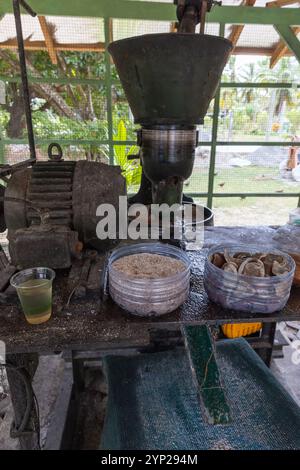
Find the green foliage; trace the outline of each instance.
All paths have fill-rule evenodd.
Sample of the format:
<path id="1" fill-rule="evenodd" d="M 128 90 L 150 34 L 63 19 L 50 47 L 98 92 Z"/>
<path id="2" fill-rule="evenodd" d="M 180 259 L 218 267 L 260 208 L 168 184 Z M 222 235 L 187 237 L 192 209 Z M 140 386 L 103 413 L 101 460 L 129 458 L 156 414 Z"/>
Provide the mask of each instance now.
<path id="1" fill-rule="evenodd" d="M 44 111 L 35 111 L 33 114 L 33 122 L 35 134 L 37 137 L 44 138 L 59 138 L 72 139 L 103 140 L 107 139 L 107 127 L 105 123 L 99 120 L 89 121 L 75 120 L 67 118 L 68 117 L 59 116 L 50 110 Z"/>
<path id="2" fill-rule="evenodd" d="M 4 132 L 3 131 L 6 127 L 9 121 L 9 113 L 0 109 L 0 132 Z"/>
<path id="3" fill-rule="evenodd" d="M 295 134 L 300 133 L 300 111 L 299 107 L 291 110 L 287 113 L 287 117 L 291 123 L 292 127 L 291 130 L 293 134 Z"/>
<path id="4" fill-rule="evenodd" d="M 109 156 L 108 146 L 95 144 L 82 146 L 80 140 L 108 140 L 106 107 L 105 70 L 105 58 L 103 53 L 81 52 L 60 52 L 58 66 L 52 64 L 46 51 L 27 52 L 27 59 L 38 76 L 49 78 L 49 99 L 31 83 L 33 120 L 36 137 L 41 138 L 78 140 L 78 148 L 86 150 L 86 158 L 108 160 Z M 300 133 L 300 113 L 299 108 L 300 92 L 295 88 L 268 89 L 254 88 L 222 88 L 218 140 L 261 140 L 265 136 L 273 140 L 289 139 L 295 134 Z M 236 56 L 231 56 L 222 78 L 222 82 L 248 82 L 252 83 L 275 82 L 300 82 L 300 66 L 294 58 L 283 58 L 271 71 L 268 58 L 238 66 L 239 60 Z M 113 124 L 114 130 L 114 139 L 135 141 L 136 137 L 135 132 L 136 128 L 121 84 L 116 82 L 117 76 L 115 66 L 111 63 Z M 137 147 L 115 146 L 115 160 L 122 168 L 128 187 L 136 186 L 140 182 L 141 166 L 134 160 L 128 160 L 127 154 L 137 152 Z M 16 101 L 16 95 L 20 87 L 7 82 L 6 91 L 6 105 L 0 108 L 0 128 L 6 138 L 9 127 L 9 117 L 14 122 L 12 106 Z M 52 78 L 64 77 L 88 79 L 99 79 L 99 85 L 56 84 L 50 82 Z M 205 124 L 201 131 L 206 141 L 210 138 L 212 125 L 213 101 L 205 118 Z M 60 105 L 55 107 L 54 98 L 56 94 L 64 100 L 66 108 L 76 113 L 77 119 L 68 118 Z M 9 64 L 10 61 L 0 60 L 0 71 L 2 75 L 13 76 L 16 69 Z M 5 51 L 11 59 L 18 60 L 15 51 Z M 26 130 L 22 128 L 19 135 L 26 137 Z M 279 130 L 273 131 L 273 124 L 279 125 Z M 272 97 L 276 93 L 274 102 L 272 107 Z M 31 68 L 30 74 L 36 74 Z"/>
<path id="5" fill-rule="evenodd" d="M 286 88 L 275 89 L 253 88 L 224 88 L 221 94 L 220 107 L 223 114 L 229 111 L 233 111 L 234 118 L 231 124 L 231 133 L 237 140 L 246 140 L 253 135 L 257 135 L 285 139 L 290 139 L 293 133 L 299 132 L 299 119 L 298 112 L 300 95 L 297 89 Z M 232 81 L 239 82 L 259 83 L 272 82 L 281 82 L 300 83 L 300 66 L 294 58 L 282 58 L 273 70 L 269 68 L 269 59 L 266 58 L 237 67 L 236 57 L 231 57 L 226 67 L 222 79 L 223 83 Z M 229 129 L 229 120 L 225 118 L 220 126 L 226 136 L 226 128 Z M 279 125 L 278 130 L 274 131 L 273 124 Z"/>
<path id="6" fill-rule="evenodd" d="M 268 113 L 267 111 L 263 111 L 258 113 L 256 118 L 257 122 L 257 126 L 262 129 L 266 127 L 266 125 L 268 118 Z"/>
<path id="7" fill-rule="evenodd" d="M 139 160 L 129 160 L 127 155 L 137 154 L 138 148 L 137 146 L 133 146 L 128 149 L 125 145 L 114 145 L 115 157 L 115 162 L 121 167 L 123 176 L 125 177 L 127 185 L 127 190 L 139 184 L 141 180 L 142 168 L 140 164 Z M 114 140 L 121 141 L 127 141 L 127 130 L 124 121 L 120 120 L 118 124 L 117 129 L 114 135 Z"/>

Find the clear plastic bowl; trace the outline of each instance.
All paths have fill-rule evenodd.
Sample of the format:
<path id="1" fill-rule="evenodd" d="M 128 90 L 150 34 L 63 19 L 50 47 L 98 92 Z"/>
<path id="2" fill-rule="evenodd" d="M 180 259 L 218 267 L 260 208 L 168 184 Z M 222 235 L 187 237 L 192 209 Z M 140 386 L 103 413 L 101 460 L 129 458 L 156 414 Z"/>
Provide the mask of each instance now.
<path id="1" fill-rule="evenodd" d="M 253 313 L 259 313 L 270 314 L 283 308 L 286 304 L 289 298 L 295 270 L 295 262 L 290 256 L 278 250 L 268 247 L 241 245 L 214 246 L 209 252 L 206 261 L 204 275 L 204 287 L 210 299 L 226 308 Z M 214 253 L 223 253 L 226 248 L 230 255 L 239 252 L 249 252 L 250 254 L 266 252 L 283 256 L 287 259 L 291 269 L 290 272 L 284 275 L 268 277 L 256 277 L 226 272 L 212 264 L 210 260 Z"/>
<path id="2" fill-rule="evenodd" d="M 190 282 L 190 261 L 185 252 L 171 245 L 160 243 L 141 243 L 139 244 L 130 245 L 114 250 L 108 262 L 109 284 L 109 291 L 112 298 L 119 306 L 131 313 L 140 316 L 159 316 L 173 311 L 185 302 L 189 294 Z M 184 271 L 166 278 L 150 279 L 142 279 L 130 278 L 123 273 L 113 268 L 113 262 L 120 258 L 139 253 L 147 253 L 168 256 L 182 261 L 186 267 Z"/>

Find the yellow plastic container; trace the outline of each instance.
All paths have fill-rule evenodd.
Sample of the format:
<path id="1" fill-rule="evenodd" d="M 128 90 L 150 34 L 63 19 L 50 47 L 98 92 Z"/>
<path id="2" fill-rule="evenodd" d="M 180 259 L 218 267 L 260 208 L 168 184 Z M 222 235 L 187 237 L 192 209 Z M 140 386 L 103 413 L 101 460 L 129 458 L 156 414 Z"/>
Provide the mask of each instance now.
<path id="1" fill-rule="evenodd" d="M 225 336 L 232 339 L 244 336 L 247 336 L 257 332 L 262 328 L 262 323 L 241 323 L 239 324 L 228 324 L 222 325 L 222 330 Z"/>

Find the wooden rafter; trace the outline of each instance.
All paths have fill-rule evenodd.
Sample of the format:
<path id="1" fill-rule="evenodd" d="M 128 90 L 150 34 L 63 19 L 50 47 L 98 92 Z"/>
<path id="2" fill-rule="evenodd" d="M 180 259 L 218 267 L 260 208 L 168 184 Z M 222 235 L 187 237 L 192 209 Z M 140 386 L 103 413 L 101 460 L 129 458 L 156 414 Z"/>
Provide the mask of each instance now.
<path id="1" fill-rule="evenodd" d="M 177 22 L 171 22 L 170 25 L 170 33 L 174 33 L 178 31 L 178 26 Z"/>
<path id="2" fill-rule="evenodd" d="M 87 43 L 65 44 L 55 43 L 55 51 L 67 51 L 90 52 L 104 52 L 105 48 L 105 45 L 102 41 L 97 43 Z M 24 46 L 26 50 L 35 51 L 43 50 L 48 51 L 47 45 L 46 45 L 45 41 L 28 41 L 24 40 Z M 17 43 L 15 39 L 11 39 L 0 43 L 0 49 L 17 49 L 18 47 Z"/>
<path id="3" fill-rule="evenodd" d="M 43 16 L 38 16 L 38 19 L 44 36 L 45 42 L 50 59 L 52 63 L 52 64 L 57 65 L 58 60 L 57 59 L 57 55 L 55 47 L 54 39 L 52 35 L 51 30 L 48 25 L 45 17 Z"/>
<path id="4" fill-rule="evenodd" d="M 105 44 L 100 42 L 96 43 L 83 44 L 79 43 L 75 44 L 62 44 L 56 43 L 55 48 L 56 51 L 67 51 L 90 52 L 105 52 Z M 246 47 L 237 47 L 233 50 L 233 55 L 257 55 L 272 56 L 274 49 L 272 48 Z M 47 51 L 47 47 L 45 41 L 25 41 L 25 49 L 32 51 L 38 51 L 42 50 Z M 4 42 L 0 42 L 0 49 L 17 49 L 17 45 L 16 40 L 9 40 Z M 292 54 L 290 50 L 286 50 L 285 56 L 291 56 Z"/>
<path id="5" fill-rule="evenodd" d="M 273 53 L 273 48 L 269 47 L 238 47 L 238 46 L 233 50 L 233 55 L 254 55 L 267 56 L 271 56 Z M 287 56 L 291 56 L 293 54 L 288 50 L 285 55 Z"/>
<path id="6" fill-rule="evenodd" d="M 289 50 L 288 46 L 286 44 L 283 40 L 280 40 L 273 51 L 272 54 L 270 61 L 270 68 L 272 68 L 277 64 L 280 59 L 286 55 Z M 300 27 L 294 27 L 292 29 L 295 35 L 298 35 L 300 32 Z"/>
<path id="7" fill-rule="evenodd" d="M 236 25 L 234 26 L 233 26 L 232 30 L 228 39 L 233 43 L 233 47 L 235 48 L 240 37 L 242 33 L 245 26 L 246 25 Z M 243 6 L 254 6 L 256 0 L 243 0 L 241 4 Z"/>
<path id="8" fill-rule="evenodd" d="M 300 3 L 300 1 L 294 0 L 277 0 L 273 1 L 266 3 L 266 7 L 279 7 L 286 6 L 298 3 Z"/>

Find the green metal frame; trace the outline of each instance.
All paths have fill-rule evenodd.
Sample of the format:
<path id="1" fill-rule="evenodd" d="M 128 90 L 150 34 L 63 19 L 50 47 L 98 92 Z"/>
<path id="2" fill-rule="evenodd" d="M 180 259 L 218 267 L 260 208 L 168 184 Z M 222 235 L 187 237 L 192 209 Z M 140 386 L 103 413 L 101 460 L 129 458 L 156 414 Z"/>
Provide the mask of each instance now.
<path id="1" fill-rule="evenodd" d="M 294 33 L 292 29 L 288 25 L 284 25 L 276 24 L 274 27 L 280 36 L 286 44 L 291 51 L 292 51 L 299 62 L 300 62 L 300 43 L 297 37 Z"/>
<path id="2" fill-rule="evenodd" d="M 105 75 L 103 79 L 85 79 L 29 77 L 29 82 L 35 83 L 78 84 L 97 87 L 104 84 L 106 88 L 108 135 L 108 140 L 92 140 L 56 139 L 54 140 L 62 145 L 108 145 L 110 164 L 114 163 L 114 145 L 134 145 L 135 141 L 113 141 L 112 85 L 118 81 L 111 79 L 111 62 L 107 47 L 110 39 L 109 34 L 109 26 L 110 18 L 117 18 L 141 20 L 172 21 L 176 20 L 176 7 L 170 3 L 166 3 L 137 0 L 80 0 L 66 0 L 57 2 L 56 0 L 30 0 L 30 5 L 39 15 L 72 16 L 104 18 L 105 54 Z M 300 8 L 273 8 L 237 6 L 217 6 L 208 14 L 207 21 L 213 23 L 220 23 L 220 35 L 224 37 L 225 24 L 254 24 L 273 25 L 282 38 L 300 62 L 300 43 L 294 34 L 290 26 L 300 25 Z M 249 83 L 227 82 L 221 83 L 216 95 L 214 103 L 212 130 L 212 140 L 208 142 L 199 142 L 199 145 L 210 147 L 211 151 L 207 192 L 189 193 L 194 197 L 207 197 L 207 206 L 212 207 L 214 197 L 220 198 L 225 197 L 299 197 L 300 202 L 300 193 L 214 193 L 215 158 L 218 146 L 290 146 L 295 144 L 291 142 L 284 142 L 238 141 L 226 142 L 217 140 L 221 88 L 300 88 L 300 84 L 288 83 Z M 4 139 L 0 137 L 0 155 L 4 156 L 4 145 L 28 143 L 26 139 Z M 0 14 L 12 13 L 12 0 L 0 0 Z M 0 76 L 0 80 L 8 82 L 20 82 L 20 77 L 6 77 Z M 54 139 L 36 138 L 36 144 L 39 145 L 51 143 Z"/>
<path id="3" fill-rule="evenodd" d="M 88 17 L 117 18 L 162 21 L 172 21 L 176 20 L 176 6 L 170 3 L 144 1 L 140 0 L 84 0 L 86 1 L 78 0 L 30 0 L 30 5 L 39 15 L 72 16 Z M 297 8 L 289 8 L 285 9 L 277 8 L 254 7 L 240 6 L 216 6 L 207 16 L 207 21 L 214 23 L 241 24 L 267 24 L 272 25 L 276 24 L 295 25 L 300 25 L 300 10 Z M 12 13 L 12 4 L 11 0 L 1 0 L 0 7 L 0 14 Z"/>
<path id="4" fill-rule="evenodd" d="M 214 183 L 215 163 L 216 159 L 217 145 L 217 139 L 219 119 L 220 107 L 220 101 L 221 87 L 219 87 L 215 97 L 214 104 L 213 116 L 212 135 L 212 140 L 210 156 L 209 177 L 208 184 L 207 207 L 212 208 L 213 199 Z M 219 35 L 224 38 L 225 30 L 225 24 L 220 22 L 219 29 Z"/>
<path id="5" fill-rule="evenodd" d="M 202 411 L 207 422 L 212 425 L 225 425 L 232 422 L 229 406 L 225 390 L 222 383 L 222 376 L 217 363 L 214 341 L 208 326 L 183 325 L 181 329 L 192 373 L 193 379 L 199 395 Z"/>
<path id="6" fill-rule="evenodd" d="M 221 83 L 216 95 L 214 105 L 212 132 L 212 140 L 199 142 L 199 146 L 210 147 L 211 149 L 208 185 L 208 192 L 188 193 L 193 197 L 206 197 L 208 207 L 212 207 L 213 203 L 213 198 L 234 197 L 244 198 L 249 197 L 293 197 L 300 198 L 300 193 L 246 193 L 242 192 L 238 193 L 214 193 L 214 184 L 215 162 L 217 147 L 222 146 L 276 146 L 287 147 L 295 145 L 293 141 L 285 141 L 281 142 L 275 141 L 223 141 L 217 140 L 218 123 L 220 106 L 220 88 L 300 88 L 300 84 L 286 83 L 252 83 L 227 82 Z M 82 140 L 66 139 L 55 139 L 56 142 L 62 145 L 109 145 L 109 151 L 110 163 L 113 165 L 114 145 L 135 145 L 137 142 L 128 140 L 124 141 L 113 140 L 113 127 L 112 116 L 111 93 L 111 86 L 115 81 L 110 80 L 110 75 L 106 74 L 106 81 L 93 79 L 63 79 L 29 78 L 29 81 L 35 82 L 42 81 L 46 83 L 67 84 L 80 84 L 94 86 L 99 86 L 99 83 L 107 83 L 107 110 L 108 130 L 109 138 L 105 140 L 86 139 Z M 2 152 L 5 145 L 18 144 L 27 144 L 27 139 L 0 139 L 0 144 Z M 36 145 L 47 145 L 54 141 L 50 138 L 35 138 Z M 9 77 L 0 76 L 0 80 L 11 82 L 21 82 L 19 77 Z M 224 29 L 224 25 L 220 25 L 220 30 L 221 34 Z M 109 68 L 110 71 L 110 60 L 108 56 Z"/>
<path id="7" fill-rule="evenodd" d="M 113 133 L 113 122 L 112 101 L 112 94 L 111 71 L 111 61 L 110 56 L 108 51 L 108 47 L 110 40 L 110 33 L 109 35 L 110 27 L 110 18 L 104 18 L 105 43 L 105 85 L 106 91 L 107 113 L 108 132 L 109 146 L 109 160 L 110 164 L 114 164 L 114 156 Z"/>

